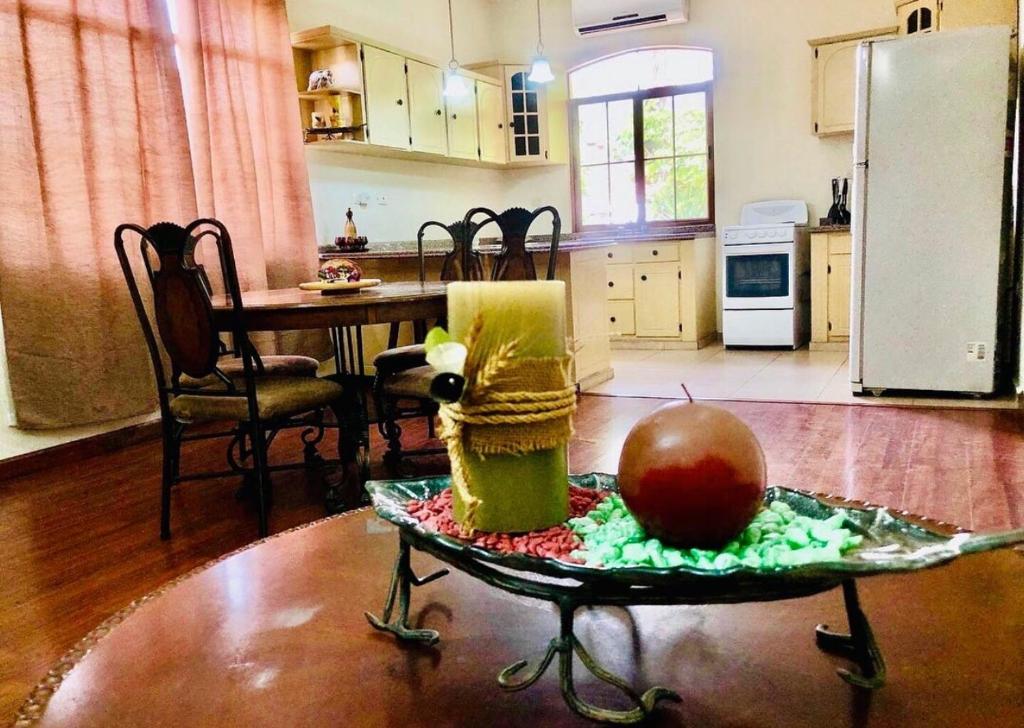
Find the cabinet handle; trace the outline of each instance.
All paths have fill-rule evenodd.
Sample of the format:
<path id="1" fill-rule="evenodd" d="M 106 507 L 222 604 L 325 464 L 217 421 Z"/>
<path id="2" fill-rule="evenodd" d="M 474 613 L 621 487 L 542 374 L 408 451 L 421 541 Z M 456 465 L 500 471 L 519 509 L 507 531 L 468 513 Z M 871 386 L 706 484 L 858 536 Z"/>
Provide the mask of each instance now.
<path id="1" fill-rule="evenodd" d="M 612 259 L 614 256 L 614 254 L 610 252 L 606 254 L 609 259 Z"/>
<path id="2" fill-rule="evenodd" d="M 608 283 L 608 287 L 610 288 L 614 287 L 614 282 L 610 281 Z"/>
<path id="3" fill-rule="evenodd" d="M 403 105 L 403 101 L 402 99 L 398 99 L 396 102 L 399 106 Z"/>
<path id="4" fill-rule="evenodd" d="M 436 113 L 437 116 L 441 116 L 442 115 L 442 111 L 441 109 L 437 109 L 435 113 Z"/>
<path id="5" fill-rule="evenodd" d="M 501 123 L 499 123 L 498 126 L 499 129 L 503 129 L 504 125 Z"/>
<path id="6" fill-rule="evenodd" d="M 646 275 L 642 275 L 641 277 L 641 281 L 645 281 L 647 280 L 647 276 Z"/>
<path id="7" fill-rule="evenodd" d="M 457 119 L 457 114 L 453 113 L 452 116 L 452 120 Z"/>
<path id="8" fill-rule="evenodd" d="M 659 253 L 657 249 L 656 249 L 652 251 L 652 255 L 654 256 L 658 256 Z"/>
<path id="9" fill-rule="evenodd" d="M 613 316 L 609 318 L 611 323 L 615 323 L 616 322 L 616 318 L 617 317 Z"/>

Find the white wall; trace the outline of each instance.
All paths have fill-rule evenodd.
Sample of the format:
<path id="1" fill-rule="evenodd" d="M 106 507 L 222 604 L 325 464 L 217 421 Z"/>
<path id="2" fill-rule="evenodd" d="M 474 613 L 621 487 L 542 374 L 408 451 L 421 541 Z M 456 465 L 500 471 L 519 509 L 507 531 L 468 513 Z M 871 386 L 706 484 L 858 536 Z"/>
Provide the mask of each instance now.
<path id="1" fill-rule="evenodd" d="M 746 202 L 768 198 L 807 199 L 813 220 L 825 215 L 831 202 L 830 178 L 851 175 L 852 137 L 820 139 L 811 134 L 811 52 L 806 40 L 896 24 L 893 0 L 691 0 L 690 23 L 581 38 L 571 28 L 571 0 L 543 0 L 544 44 L 558 75 L 557 83 L 565 83 L 565 70 L 594 58 L 635 47 L 657 45 L 686 45 L 709 48 L 715 52 L 714 114 L 716 221 L 719 227 L 737 223 L 741 206 Z M 568 210 L 570 206 L 568 168 L 509 172 L 509 195 L 530 204 L 541 201 Z M 503 0 L 499 5 L 499 22 L 504 31 L 504 57 L 529 59 L 536 45 L 535 6 L 534 0 Z"/>
<path id="2" fill-rule="evenodd" d="M 357 156 L 306 149 L 318 243 L 325 244 L 343 232 L 346 208 L 352 207 L 359 233 L 374 241 L 414 240 L 418 226 L 429 219 L 448 223 L 460 219 L 470 207 L 482 205 L 501 208 L 506 198 L 504 172 L 439 164 Z M 450 57 L 447 0 L 287 0 L 290 25 L 293 31 L 328 24 L 434 60 L 444 66 Z M 456 57 L 462 64 L 496 59 L 500 51 L 494 43 L 498 4 L 487 0 L 453 0 L 453 11 Z M 358 195 L 370 200 L 364 208 L 354 203 Z M 384 205 L 377 203 L 380 195 L 387 199 Z"/>

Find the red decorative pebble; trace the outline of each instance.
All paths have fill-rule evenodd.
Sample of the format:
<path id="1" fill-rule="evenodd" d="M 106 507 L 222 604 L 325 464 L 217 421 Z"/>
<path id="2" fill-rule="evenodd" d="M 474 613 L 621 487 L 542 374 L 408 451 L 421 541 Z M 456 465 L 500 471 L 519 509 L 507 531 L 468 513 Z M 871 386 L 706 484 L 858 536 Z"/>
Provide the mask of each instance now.
<path id="1" fill-rule="evenodd" d="M 552 558 L 572 563 L 582 563 L 570 555 L 582 544 L 580 540 L 564 523 L 546 529 L 520 534 L 479 532 L 469 539 L 462 528 L 454 519 L 452 513 L 452 492 L 448 489 L 425 501 L 411 500 L 407 503 L 407 513 L 421 522 L 424 527 L 470 543 L 475 546 L 504 553 L 520 553 L 540 557 Z M 602 492 L 570 485 L 569 492 L 570 518 L 585 516 L 607 496 Z"/>

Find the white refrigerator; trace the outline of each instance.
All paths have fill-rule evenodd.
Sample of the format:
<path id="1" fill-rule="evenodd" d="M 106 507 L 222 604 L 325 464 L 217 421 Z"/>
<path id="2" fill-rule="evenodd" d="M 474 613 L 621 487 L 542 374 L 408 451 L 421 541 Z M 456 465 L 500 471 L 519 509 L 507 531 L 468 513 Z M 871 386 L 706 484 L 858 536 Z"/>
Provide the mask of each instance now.
<path id="1" fill-rule="evenodd" d="M 859 48 L 854 153 L 850 370 L 853 391 L 878 394 L 890 389 L 986 394 L 995 388 L 998 320 L 1002 298 L 1001 267 L 1009 236 L 1008 156 L 1010 29 L 1000 25 L 865 43 Z"/>

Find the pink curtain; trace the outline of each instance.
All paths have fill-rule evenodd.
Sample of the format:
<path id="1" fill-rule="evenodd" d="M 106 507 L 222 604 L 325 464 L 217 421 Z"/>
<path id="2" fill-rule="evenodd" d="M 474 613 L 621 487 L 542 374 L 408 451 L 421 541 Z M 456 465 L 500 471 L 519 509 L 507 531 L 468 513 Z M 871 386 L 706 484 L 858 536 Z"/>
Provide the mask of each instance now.
<path id="1" fill-rule="evenodd" d="M 291 287 L 310 279 L 317 265 L 312 209 L 296 93 L 296 81 L 284 0 L 176 0 L 181 69 L 199 212 L 219 218 L 231 231 L 242 290 Z"/>
<path id="2" fill-rule="evenodd" d="M 172 36 L 165 0 L 0 0 L 0 199 L 5 208 L 0 236 L 0 302 L 17 423 L 23 427 L 61 427 L 126 417 L 155 409 L 154 383 L 137 322 L 112 247 L 113 228 L 124 221 L 148 225 L 165 219 L 184 222 L 199 216 L 220 218 L 231 232 L 243 290 L 290 287 L 315 275 L 317 262 L 310 194 L 301 140 L 294 72 L 284 0 L 175 0 L 177 35 Z M 260 349 L 326 354 L 325 335 L 312 333 L 259 340 Z"/>
<path id="3" fill-rule="evenodd" d="M 0 260 L 0 314 L 3 318 L 10 382 L 19 427 L 58 427 L 120 418 L 155 409 L 154 383 L 141 334 L 112 248 L 113 232 L 118 223 L 190 219 L 197 214 L 180 85 L 164 0 L 0 0 Z"/>

